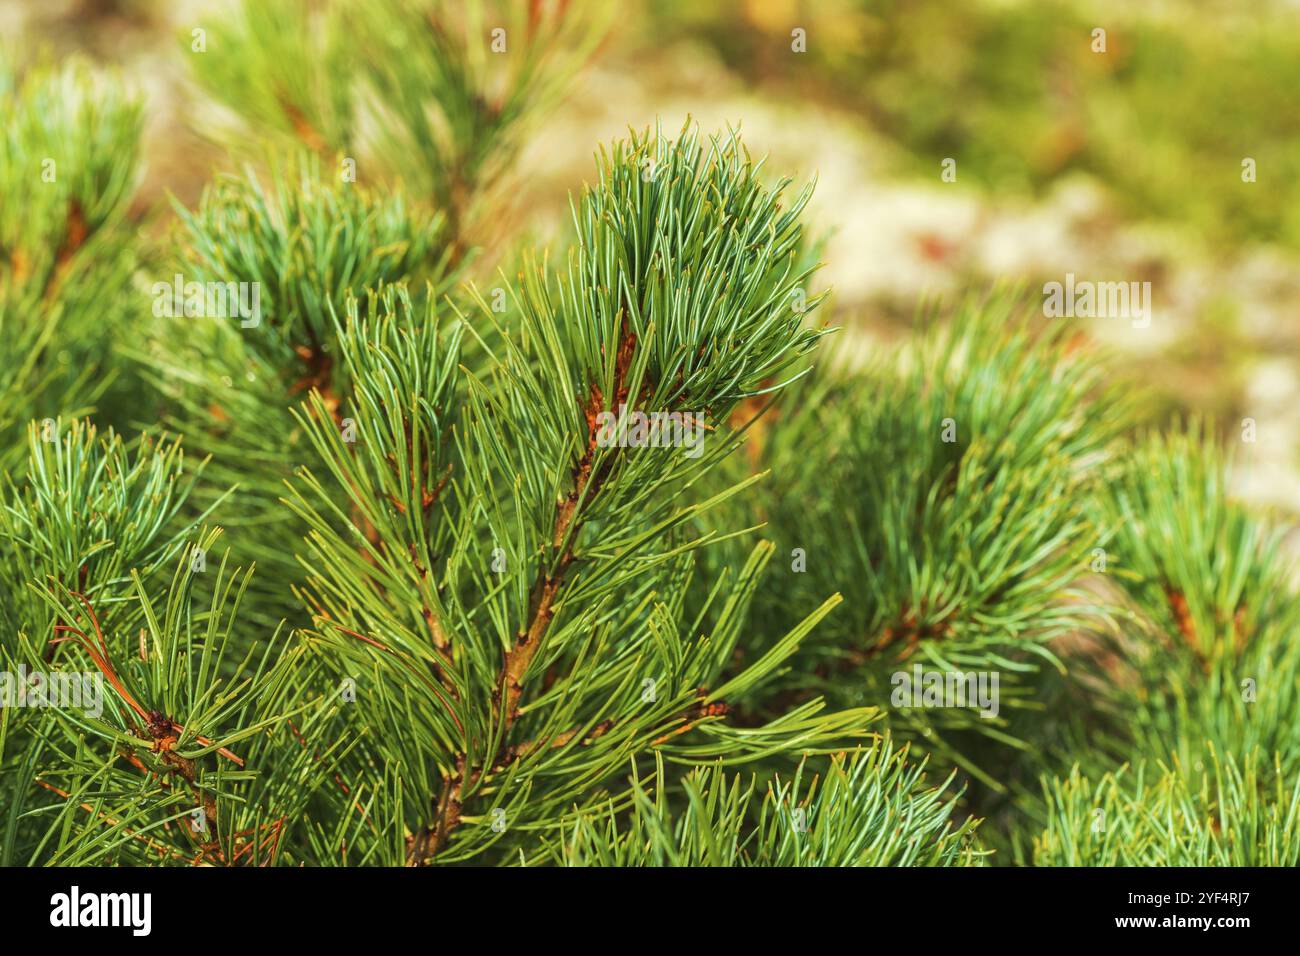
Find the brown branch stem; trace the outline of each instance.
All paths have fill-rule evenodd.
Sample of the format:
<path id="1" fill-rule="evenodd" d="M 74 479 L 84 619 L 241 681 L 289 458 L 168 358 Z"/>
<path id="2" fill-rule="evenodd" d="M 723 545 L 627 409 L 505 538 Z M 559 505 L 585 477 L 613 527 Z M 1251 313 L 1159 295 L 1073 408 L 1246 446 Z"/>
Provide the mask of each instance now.
<path id="1" fill-rule="evenodd" d="M 497 717 L 503 726 L 502 742 L 518 718 L 524 678 L 544 639 L 554 614 L 553 605 L 564 581 L 565 572 L 573 561 L 579 508 L 584 498 L 597 491 L 601 478 L 594 468 L 597 448 L 597 418 L 604 405 L 604 398 L 598 386 L 593 384 L 583 411 L 588 433 L 587 447 L 572 471 L 572 488 L 558 506 L 551 536 L 551 551 L 557 555 L 552 565 L 540 573 L 531 590 L 527 627 L 517 635 L 515 643 L 505 653 L 494 699 Z M 408 865 L 425 865 L 445 847 L 448 836 L 460 822 L 463 796 L 467 781 L 471 787 L 481 778 L 483 771 L 475 771 L 467 777 L 464 754 L 457 758 L 456 771 L 447 778 L 439 796 L 433 829 L 427 826 L 409 840 Z M 614 388 L 615 404 L 627 394 L 626 380 L 637 341 L 624 321 L 615 362 Z M 500 747 L 482 765 L 490 769 L 501 761 Z"/>

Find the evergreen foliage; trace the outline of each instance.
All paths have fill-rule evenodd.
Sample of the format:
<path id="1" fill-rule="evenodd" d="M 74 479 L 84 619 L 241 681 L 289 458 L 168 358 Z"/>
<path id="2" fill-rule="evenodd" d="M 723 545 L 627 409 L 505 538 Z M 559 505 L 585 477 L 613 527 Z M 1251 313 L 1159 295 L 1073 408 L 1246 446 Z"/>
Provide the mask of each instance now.
<path id="1" fill-rule="evenodd" d="M 972 299 L 934 321 L 916 345 L 858 360 L 826 343 L 814 250 L 801 221 L 813 190 L 771 177 L 734 132 L 637 130 L 598 152 L 592 182 L 575 198 L 564 253 L 484 247 L 530 125 L 557 98 L 603 34 L 593 4 L 243 3 L 206 38 L 242 56 L 196 58 L 196 77 L 254 142 L 162 236 L 147 240 L 131 222 L 141 111 L 121 85 L 79 63 L 25 69 L 0 61 L 0 659 L 0 864 L 958 866 L 1020 861 L 1048 865 L 1297 865 L 1297 595 L 1280 528 L 1229 496 L 1230 455 L 1207 424 L 1168 433 L 1136 431 L 1136 403 L 1068 322 L 1045 320 L 1012 291 Z M 912 671 L 997 674 L 997 713 L 897 702 L 898 677 Z M 257 315 L 215 311 L 210 290 L 242 287 L 258 289 Z M 94 685 L 103 698 L 47 707 L 53 694 Z M 488 25 L 501 23 L 508 44 L 494 57 Z M 489 263 L 519 261 L 517 275 L 491 274 Z"/>
<path id="2" fill-rule="evenodd" d="M 1066 778 L 1052 778 L 1046 793 L 1050 816 L 1046 829 L 1034 842 L 1034 862 L 1039 865 L 1096 866 L 1295 866 L 1300 846 L 1300 787 L 1284 783 L 1278 766 L 1263 774 L 1250 758 L 1241 767 L 1235 759 L 1212 756 L 1192 769 L 1141 764 L 1106 774 L 1094 783 L 1075 770 Z"/>
<path id="3" fill-rule="evenodd" d="M 807 764 L 801 764 L 790 781 L 775 779 L 762 795 L 714 767 L 692 771 L 681 783 L 681 815 L 666 798 L 667 786 L 662 764 L 658 767 L 652 787 L 634 780 L 630 813 L 622 814 L 616 806 L 581 816 L 551 852 L 554 862 L 570 866 L 934 866 L 974 865 L 980 858 L 970 841 L 974 821 L 954 827 L 949 819 L 953 805 L 942 798 L 942 788 L 924 789 L 922 765 L 908 764 L 906 749 L 895 750 L 888 741 L 872 749 L 834 757 L 820 776 L 807 780 Z M 891 824 L 899 819 L 909 821 L 905 829 Z"/>
<path id="4" fill-rule="evenodd" d="M 114 78 L 93 74 L 87 64 L 74 60 L 60 66 L 40 65 L 20 72 L 12 53 L 0 50 L 0 194 L 5 198 L 0 207 L 0 465 L 12 467 L 21 462 L 27 421 L 87 414 L 109 393 L 124 370 L 115 349 L 116 332 L 134 318 L 130 310 L 132 277 L 141 252 L 129 219 L 129 202 L 138 177 L 137 152 L 142 119 L 139 105 Z M 108 413 L 119 425 L 119 402 L 107 402 Z"/>

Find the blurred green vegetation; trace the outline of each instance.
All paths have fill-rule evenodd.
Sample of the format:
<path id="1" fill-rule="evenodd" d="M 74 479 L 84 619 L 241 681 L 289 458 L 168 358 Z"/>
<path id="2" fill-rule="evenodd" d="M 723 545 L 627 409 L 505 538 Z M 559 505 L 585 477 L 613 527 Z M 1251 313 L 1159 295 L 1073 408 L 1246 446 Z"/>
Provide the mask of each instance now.
<path id="1" fill-rule="evenodd" d="M 1269 0 L 1253 3 L 1082 4 L 1071 0 L 1016 2 L 925 0 L 826 0 L 810 3 L 758 0 L 732 5 L 670 0 L 650 7 L 660 40 L 700 40 L 715 48 L 727 66 L 774 96 L 816 99 L 864 116 L 878 132 L 901 146 L 900 170 L 936 178 L 942 158 L 957 158 L 961 179 L 996 191 L 1037 195 L 1066 173 L 1082 170 L 1106 184 L 1126 215 L 1185 223 L 1214 247 L 1253 239 L 1300 247 L 1300 10 Z M 807 30 L 807 54 L 790 53 L 791 29 Z M 1242 160 L 1256 160 L 1258 183 L 1242 182 Z M 1095 28 L 1105 29 L 1105 52 L 1093 52 Z"/>

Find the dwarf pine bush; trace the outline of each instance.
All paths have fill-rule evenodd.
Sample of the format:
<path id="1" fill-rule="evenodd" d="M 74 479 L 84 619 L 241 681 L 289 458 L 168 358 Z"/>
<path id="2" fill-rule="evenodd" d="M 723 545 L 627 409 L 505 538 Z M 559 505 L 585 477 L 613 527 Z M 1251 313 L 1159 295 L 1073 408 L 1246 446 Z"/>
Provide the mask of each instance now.
<path id="1" fill-rule="evenodd" d="M 803 215 L 813 190 L 770 174 L 732 130 L 651 127 L 604 146 L 553 248 L 509 246 L 493 217 L 532 123 L 554 102 L 602 36 L 595 4 L 495 5 L 381 2 L 361 5 L 242 3 L 201 42 L 238 44 L 244 56 L 196 58 L 195 79 L 221 105 L 203 131 L 235 154 L 191 208 L 174 200 L 171 228 L 145 234 L 131 220 L 142 109 L 121 84 L 82 65 L 0 65 L 0 468 L 0 862 L 12 865 L 565 865 L 873 866 L 1269 864 L 1300 863 L 1296 824 L 1297 594 L 1277 529 L 1228 495 L 1229 455 L 1209 426 L 1142 432 L 1129 394 L 1066 321 L 1046 319 L 1013 290 L 973 296 L 904 348 L 881 350 L 864 364 L 837 350 Z M 955 685 L 997 696 L 953 703 Z"/>

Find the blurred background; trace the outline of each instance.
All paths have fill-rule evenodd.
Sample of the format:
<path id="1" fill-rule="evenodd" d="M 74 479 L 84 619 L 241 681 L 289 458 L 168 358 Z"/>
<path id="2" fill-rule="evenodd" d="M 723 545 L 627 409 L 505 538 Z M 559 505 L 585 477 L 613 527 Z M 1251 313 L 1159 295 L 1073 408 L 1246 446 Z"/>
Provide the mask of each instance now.
<path id="1" fill-rule="evenodd" d="M 1044 282 L 1077 279 L 1152 283 L 1152 320 L 1145 329 L 1119 318 L 1094 319 L 1088 334 L 1116 353 L 1115 372 L 1141 391 L 1152 423 L 1203 413 L 1226 435 L 1241 437 L 1242 419 L 1254 419 L 1257 440 L 1239 444 L 1237 490 L 1249 499 L 1294 514 L 1300 507 L 1300 0 L 961 0 L 627 0 L 587 70 L 527 140 L 505 223 L 518 237 L 563 235 L 570 193 L 591 177 L 596 146 L 658 120 L 675 132 L 689 114 L 706 129 L 738 124 L 755 154 L 768 154 L 772 173 L 819 181 L 810 219 L 821 240 L 833 316 L 852 352 L 897 347 L 925 311 L 1002 282 L 1020 286 L 1037 303 Z M 216 107 L 194 81 L 188 61 L 190 31 L 226 14 L 227 0 L 0 0 L 0 36 L 19 49 L 82 54 L 120 71 L 146 100 L 145 172 L 136 211 L 148 228 L 165 228 L 171 214 L 166 196 L 191 204 L 214 171 L 231 161 L 201 133 Z M 955 160 L 955 182 L 941 176 L 947 159 Z"/>

